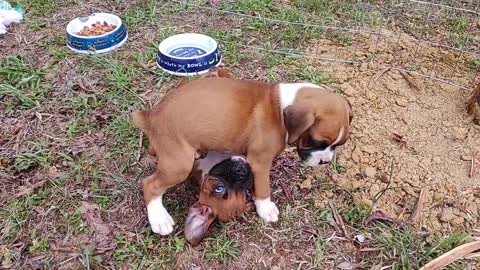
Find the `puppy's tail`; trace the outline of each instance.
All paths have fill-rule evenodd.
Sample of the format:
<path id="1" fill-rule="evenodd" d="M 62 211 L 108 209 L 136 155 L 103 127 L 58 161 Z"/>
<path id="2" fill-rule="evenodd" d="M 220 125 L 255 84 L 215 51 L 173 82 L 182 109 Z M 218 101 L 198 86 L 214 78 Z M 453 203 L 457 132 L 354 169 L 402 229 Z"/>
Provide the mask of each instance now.
<path id="1" fill-rule="evenodd" d="M 143 130 L 144 132 L 145 130 L 147 125 L 146 124 L 146 112 L 144 111 L 139 110 L 137 111 L 136 111 L 131 114 L 132 120 L 134 126 Z"/>

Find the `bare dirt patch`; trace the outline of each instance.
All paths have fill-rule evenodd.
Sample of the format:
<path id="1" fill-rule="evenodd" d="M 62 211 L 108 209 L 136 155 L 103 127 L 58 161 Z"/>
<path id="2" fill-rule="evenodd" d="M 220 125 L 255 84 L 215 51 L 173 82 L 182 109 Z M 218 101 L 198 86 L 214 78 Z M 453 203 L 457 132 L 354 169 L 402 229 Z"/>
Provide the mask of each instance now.
<path id="1" fill-rule="evenodd" d="M 416 68 L 420 74 L 429 75 L 435 72 L 438 77 L 445 78 L 464 84 L 471 84 L 476 74 L 464 64 L 470 59 L 448 51 L 422 45 L 409 41 L 384 40 L 380 41 L 375 37 L 364 36 L 354 40 L 352 47 L 346 48 L 325 40 L 319 40 L 310 48 L 312 59 L 323 53 L 336 51 L 343 59 L 364 58 L 373 53 L 378 56 L 372 62 L 359 65 L 347 65 L 312 61 L 331 70 L 331 74 L 338 82 L 353 105 L 354 117 L 352 136 L 340 154 L 340 162 L 347 165 L 346 174 L 333 175 L 334 181 L 341 186 L 355 189 L 357 199 L 371 205 L 382 190 L 388 188 L 381 199 L 376 203 L 376 207 L 385 210 L 392 216 L 405 216 L 411 209 L 422 188 L 426 191 L 425 225 L 435 229 L 455 227 L 475 227 L 478 223 L 480 204 L 475 192 L 480 186 L 480 175 L 470 175 L 471 160 L 480 149 L 480 126 L 474 123 L 467 114 L 465 105 L 472 92 L 396 70 L 384 69 L 397 63 L 417 63 Z M 389 165 L 392 159 L 395 165 L 392 182 L 388 182 Z"/>

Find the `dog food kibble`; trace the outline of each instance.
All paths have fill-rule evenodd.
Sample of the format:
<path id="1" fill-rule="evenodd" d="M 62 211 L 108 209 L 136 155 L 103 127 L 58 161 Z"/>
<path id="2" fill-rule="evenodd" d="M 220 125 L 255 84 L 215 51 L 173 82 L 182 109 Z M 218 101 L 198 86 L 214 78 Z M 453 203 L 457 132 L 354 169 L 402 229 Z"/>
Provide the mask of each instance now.
<path id="1" fill-rule="evenodd" d="M 84 36 L 98 36 L 113 31 L 116 27 L 116 25 L 110 24 L 106 23 L 108 22 L 103 22 L 103 25 L 101 22 L 97 21 L 96 23 L 92 24 L 92 27 L 84 26 L 82 30 L 81 31 L 77 33 L 77 35 Z"/>

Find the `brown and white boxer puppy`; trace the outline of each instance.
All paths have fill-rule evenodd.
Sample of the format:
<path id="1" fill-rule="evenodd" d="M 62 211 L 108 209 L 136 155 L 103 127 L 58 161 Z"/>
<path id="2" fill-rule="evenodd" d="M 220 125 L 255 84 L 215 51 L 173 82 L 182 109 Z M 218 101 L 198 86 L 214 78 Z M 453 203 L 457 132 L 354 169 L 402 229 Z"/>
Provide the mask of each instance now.
<path id="1" fill-rule="evenodd" d="M 269 174 L 273 159 L 283 151 L 288 144 L 296 144 L 299 155 L 306 164 L 313 166 L 330 162 L 336 147 L 345 143 L 349 136 L 350 123 L 352 116 L 350 103 L 340 95 L 323 86 L 305 83 L 282 83 L 276 84 L 250 80 L 243 80 L 220 77 L 208 77 L 183 83 L 175 90 L 168 93 L 158 104 L 148 111 L 137 111 L 132 114 L 134 124 L 143 130 L 150 142 L 152 150 L 157 157 L 157 167 L 155 173 L 144 180 L 144 198 L 147 205 L 148 218 L 153 232 L 163 235 L 171 234 L 174 228 L 174 221 L 162 203 L 162 195 L 170 188 L 185 180 L 190 173 L 195 159 L 199 152 L 218 151 L 227 151 L 245 155 L 254 175 L 254 199 L 256 211 L 265 222 L 277 222 L 279 213 L 278 208 L 270 199 L 270 183 Z"/>
<path id="2" fill-rule="evenodd" d="M 196 176 L 200 189 L 199 199 L 190 209 L 186 219 L 184 233 L 186 240 L 193 246 L 197 246 L 205 236 L 209 227 L 216 218 L 224 222 L 228 221 L 241 214 L 248 211 L 253 210 L 253 174 L 249 165 L 244 157 L 230 154 L 211 151 L 207 153 L 205 157 L 197 161 L 191 176 Z"/>

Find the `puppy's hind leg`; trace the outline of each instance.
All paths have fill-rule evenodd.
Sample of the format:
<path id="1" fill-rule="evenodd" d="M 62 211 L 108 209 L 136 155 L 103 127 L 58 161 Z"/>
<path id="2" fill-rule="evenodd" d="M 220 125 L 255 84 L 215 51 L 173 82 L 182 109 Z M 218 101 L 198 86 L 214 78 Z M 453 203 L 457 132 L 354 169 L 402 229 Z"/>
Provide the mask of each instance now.
<path id="1" fill-rule="evenodd" d="M 144 197 L 147 207 L 147 212 L 148 218 L 151 228 L 154 233 L 158 233 L 162 235 L 167 235 L 173 232 L 175 223 L 173 219 L 164 206 L 162 198 L 164 193 L 170 188 L 186 180 L 192 168 L 194 160 L 194 151 L 188 151 L 190 153 L 180 152 L 187 155 L 163 156 L 158 158 L 158 163 L 156 172 L 145 179 L 143 187 Z"/>

